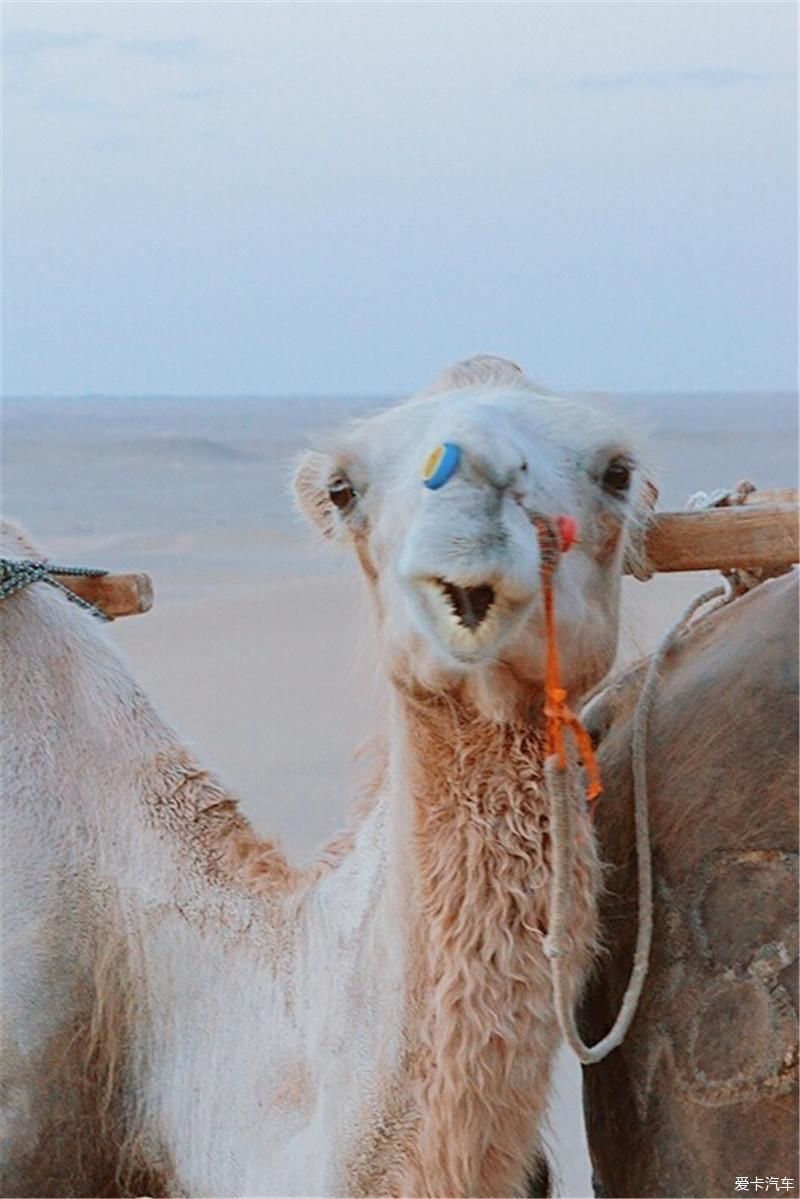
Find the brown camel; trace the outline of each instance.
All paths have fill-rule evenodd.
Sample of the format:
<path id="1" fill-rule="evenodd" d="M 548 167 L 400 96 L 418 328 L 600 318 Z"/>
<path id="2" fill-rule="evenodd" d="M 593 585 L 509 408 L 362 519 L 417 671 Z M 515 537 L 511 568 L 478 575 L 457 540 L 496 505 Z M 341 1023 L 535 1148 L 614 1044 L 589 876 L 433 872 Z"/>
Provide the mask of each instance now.
<path id="1" fill-rule="evenodd" d="M 607 1196 L 729 1196 L 757 1178 L 798 1182 L 797 1123 L 797 730 L 798 656 L 797 573 L 764 584 L 700 622 L 666 659 L 650 726 L 647 761 L 654 868 L 654 932 L 649 974 L 637 1015 L 625 1043 L 602 1063 L 584 1069 L 585 1112 L 597 1194 Z M 630 760 L 633 711 L 644 676 L 644 663 L 604 689 L 585 709 L 587 725 L 600 742 L 600 762 L 607 790 L 597 806 L 596 829 L 607 872 L 600 917 L 606 951 L 595 971 L 581 1010 L 583 1037 L 598 1040 L 614 1018 L 628 977 L 637 916 Z"/>

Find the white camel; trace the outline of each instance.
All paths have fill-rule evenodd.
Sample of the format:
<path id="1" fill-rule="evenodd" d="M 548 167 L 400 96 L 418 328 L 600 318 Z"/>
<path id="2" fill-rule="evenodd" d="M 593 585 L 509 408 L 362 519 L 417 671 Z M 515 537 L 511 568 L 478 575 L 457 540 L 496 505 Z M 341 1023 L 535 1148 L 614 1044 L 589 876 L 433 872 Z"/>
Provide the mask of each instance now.
<path id="1" fill-rule="evenodd" d="M 526 1172 L 536 1158 L 558 1033 L 543 942 L 548 926 L 549 834 L 542 780 L 544 644 L 539 547 L 531 513 L 573 517 L 580 533 L 556 571 L 555 600 L 565 683 L 574 701 L 609 669 L 616 649 L 619 587 L 626 541 L 640 504 L 641 472 L 628 436 L 605 417 L 541 392 L 511 363 L 484 356 L 455 366 L 419 397 L 351 426 L 326 452 L 307 454 L 295 475 L 299 505 L 324 534 L 352 545 L 374 601 L 390 701 L 379 770 L 351 825 L 308 870 L 291 867 L 275 843 L 258 840 L 230 795 L 161 720 L 94 619 L 41 583 L 0 603 L 4 650 L 3 1002 L 3 1195 L 304 1195 L 505 1196 L 524 1194 Z M 577 823 L 571 930 L 575 987 L 591 961 L 598 868 L 588 816 Z M 420 473 L 431 448 L 445 445 L 427 466 L 427 487 Z M 9 551 L 25 557 L 31 548 L 18 539 Z"/>

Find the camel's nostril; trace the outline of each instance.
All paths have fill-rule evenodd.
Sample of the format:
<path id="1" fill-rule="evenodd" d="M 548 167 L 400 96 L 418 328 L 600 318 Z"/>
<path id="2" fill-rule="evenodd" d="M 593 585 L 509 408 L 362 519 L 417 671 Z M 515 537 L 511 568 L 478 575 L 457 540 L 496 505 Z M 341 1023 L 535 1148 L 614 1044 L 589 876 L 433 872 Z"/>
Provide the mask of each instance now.
<path id="1" fill-rule="evenodd" d="M 495 600 L 495 589 L 487 583 L 472 587 L 462 587 L 440 578 L 438 581 L 459 621 L 468 629 L 475 631 L 484 620 Z"/>

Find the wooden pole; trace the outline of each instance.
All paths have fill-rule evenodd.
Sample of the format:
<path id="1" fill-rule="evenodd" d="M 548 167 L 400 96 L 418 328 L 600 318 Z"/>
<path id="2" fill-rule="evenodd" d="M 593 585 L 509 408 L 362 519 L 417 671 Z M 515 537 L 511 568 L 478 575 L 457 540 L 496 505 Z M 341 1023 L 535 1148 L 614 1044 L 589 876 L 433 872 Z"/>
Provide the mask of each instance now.
<path id="1" fill-rule="evenodd" d="M 150 577 L 144 573 L 126 573 L 101 576 L 78 576 L 54 574 L 54 578 L 78 596 L 99 608 L 110 618 L 145 613 L 151 609 L 153 602 L 153 589 Z"/>
<path id="2" fill-rule="evenodd" d="M 771 568 L 788 567 L 800 560 L 800 533 L 797 503 L 770 503 L 750 502 L 741 506 L 682 512 L 655 513 L 646 536 L 646 557 L 657 572 L 666 572 L 744 568 Z"/>
<path id="3" fill-rule="evenodd" d="M 782 489 L 753 493 L 747 497 L 744 505 L 693 511 L 655 513 L 650 524 L 646 540 L 647 558 L 657 572 L 769 568 L 788 567 L 800 561 L 800 526 L 797 490 Z M 148 612 L 153 604 L 153 586 L 147 573 L 111 574 L 101 577 L 55 576 L 68 588 L 113 618 Z"/>

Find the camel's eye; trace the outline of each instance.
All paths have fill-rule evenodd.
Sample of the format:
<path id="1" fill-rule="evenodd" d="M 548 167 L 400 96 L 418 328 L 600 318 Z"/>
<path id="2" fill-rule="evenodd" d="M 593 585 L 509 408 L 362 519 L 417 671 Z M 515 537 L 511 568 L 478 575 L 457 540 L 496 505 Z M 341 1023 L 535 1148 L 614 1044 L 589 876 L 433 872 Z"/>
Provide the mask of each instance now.
<path id="1" fill-rule="evenodd" d="M 328 492 L 330 500 L 339 511 L 344 513 L 349 510 L 355 501 L 356 496 L 349 481 L 345 478 L 335 478 L 329 485 Z"/>
<path id="2" fill-rule="evenodd" d="M 602 477 L 602 485 L 605 491 L 613 495 L 619 496 L 623 495 L 629 490 L 632 476 L 632 467 L 629 461 L 618 456 L 610 461 Z"/>

